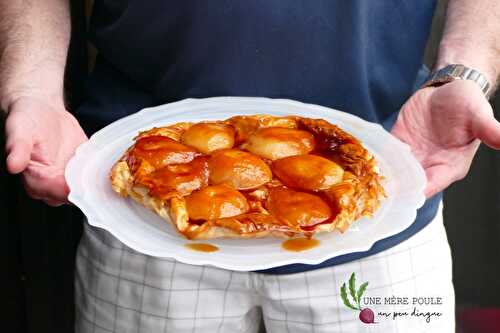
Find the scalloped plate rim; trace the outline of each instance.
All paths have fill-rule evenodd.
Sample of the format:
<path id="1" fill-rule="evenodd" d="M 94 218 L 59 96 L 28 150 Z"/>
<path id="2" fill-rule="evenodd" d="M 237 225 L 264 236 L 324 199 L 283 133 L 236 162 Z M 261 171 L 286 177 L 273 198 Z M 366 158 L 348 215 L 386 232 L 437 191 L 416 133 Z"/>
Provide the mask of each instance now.
<path id="1" fill-rule="evenodd" d="M 156 256 L 154 252 L 141 246 L 138 242 L 132 239 L 121 230 L 99 220 L 99 213 L 92 207 L 85 202 L 85 192 L 72 179 L 79 179 L 74 173 L 81 167 L 77 163 L 84 153 L 88 152 L 93 148 L 99 150 L 103 148 L 99 141 L 109 131 L 144 115 L 167 108 L 173 108 L 181 106 L 188 107 L 198 103 L 247 103 L 260 102 L 278 104 L 285 106 L 312 108 L 326 112 L 333 111 L 353 121 L 375 129 L 392 138 L 393 143 L 399 145 L 399 149 L 413 162 L 415 177 L 420 179 L 420 185 L 415 192 L 419 193 L 413 197 L 415 208 L 405 214 L 407 220 L 411 221 L 384 233 L 379 234 L 364 245 L 350 247 L 348 252 L 342 252 L 333 254 L 329 253 L 314 258 L 302 257 L 298 254 L 288 259 L 282 259 L 277 262 L 272 262 L 260 264 L 253 264 L 251 268 L 247 268 L 240 265 L 223 262 L 218 259 L 214 260 L 204 253 L 204 258 L 195 252 L 186 255 L 178 253 L 170 257 L 184 263 L 198 265 L 209 265 L 237 271 L 259 270 L 291 264 L 308 264 L 313 265 L 343 254 L 368 251 L 378 241 L 396 234 L 408 228 L 413 222 L 417 214 L 417 210 L 425 203 L 425 197 L 423 191 L 426 185 L 424 171 L 412 154 L 409 146 L 393 137 L 379 124 L 368 122 L 354 115 L 337 110 L 317 105 L 286 99 L 275 99 L 263 97 L 231 97 L 190 98 L 167 104 L 146 108 L 116 121 L 97 132 L 85 143 L 78 147 L 73 157 L 69 162 L 65 172 L 66 179 L 71 186 L 68 199 L 82 210 L 90 225 L 108 230 L 118 239 L 126 245 L 138 251 L 149 255 Z M 118 136 L 115 140 L 122 139 Z"/>

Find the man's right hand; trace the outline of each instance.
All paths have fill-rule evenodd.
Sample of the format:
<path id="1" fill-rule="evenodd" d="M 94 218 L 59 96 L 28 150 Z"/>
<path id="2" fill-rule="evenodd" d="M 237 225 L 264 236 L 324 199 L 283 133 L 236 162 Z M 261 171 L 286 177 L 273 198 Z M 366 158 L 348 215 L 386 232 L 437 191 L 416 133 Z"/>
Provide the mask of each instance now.
<path id="1" fill-rule="evenodd" d="M 15 174 L 21 173 L 27 193 L 34 199 L 40 199 L 53 206 L 61 205 L 66 202 L 69 191 L 64 175 L 66 165 L 78 146 L 87 140 L 86 135 L 75 118 L 67 111 L 62 103 L 52 103 L 43 99 L 28 97 L 21 97 L 8 106 L 8 115 L 6 121 L 6 142 L 7 168 L 10 173 Z"/>

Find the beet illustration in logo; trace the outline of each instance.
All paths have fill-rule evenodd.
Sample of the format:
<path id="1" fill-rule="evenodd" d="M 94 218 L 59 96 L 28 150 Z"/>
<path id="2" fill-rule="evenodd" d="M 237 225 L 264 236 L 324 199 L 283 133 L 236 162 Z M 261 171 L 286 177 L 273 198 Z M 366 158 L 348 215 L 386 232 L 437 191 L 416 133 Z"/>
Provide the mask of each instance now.
<path id="1" fill-rule="evenodd" d="M 372 324 L 376 323 L 374 320 L 374 312 L 369 308 L 361 308 L 361 298 L 366 289 L 368 285 L 368 282 L 365 282 L 360 285 L 359 289 L 356 288 L 356 282 L 355 273 L 352 273 L 348 282 L 349 286 L 349 293 L 351 297 L 354 302 L 352 304 L 347 293 L 346 283 L 343 284 L 340 290 L 342 300 L 345 306 L 351 309 L 356 311 L 360 311 L 359 318 L 363 323 L 368 324 Z"/>

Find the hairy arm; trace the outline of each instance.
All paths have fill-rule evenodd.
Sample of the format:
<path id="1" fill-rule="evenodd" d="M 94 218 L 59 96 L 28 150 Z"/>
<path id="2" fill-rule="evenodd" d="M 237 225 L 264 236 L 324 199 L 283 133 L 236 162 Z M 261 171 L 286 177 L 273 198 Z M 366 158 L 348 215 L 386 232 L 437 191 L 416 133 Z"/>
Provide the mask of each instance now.
<path id="1" fill-rule="evenodd" d="M 76 119 L 65 109 L 63 88 L 64 82 L 64 74 L 70 34 L 69 0 L 0 0 L 0 106 L 7 114 L 5 129 L 6 139 L 7 167 L 10 173 L 21 174 L 27 192 L 31 197 L 43 200 L 50 205 L 58 205 L 66 201 L 69 190 L 64 177 L 64 171 L 67 163 L 78 146 L 87 139 Z"/>
<path id="2" fill-rule="evenodd" d="M 439 86 L 423 88 L 414 93 L 403 106 L 391 133 L 411 146 L 413 152 L 425 170 L 428 182 L 426 191 L 427 197 L 443 190 L 453 182 L 466 176 L 478 147 L 481 141 L 494 148 L 500 149 L 500 123 L 495 119 L 490 105 L 478 85 L 471 81 L 459 80 Z M 479 70 L 484 74 L 495 89 L 498 84 L 498 77 L 500 73 L 500 2 L 496 0 L 449 0 L 444 33 L 441 41 L 435 68 L 439 69 L 449 64 L 457 63 Z"/>
<path id="3" fill-rule="evenodd" d="M 443 36 L 439 48 L 438 57 L 434 68 L 441 68 L 449 64 L 457 63 L 462 64 L 480 71 L 485 75 L 494 88 L 497 86 L 500 73 L 500 1 L 496 0 L 449 0 L 446 16 L 446 21 Z"/>
<path id="4" fill-rule="evenodd" d="M 8 111 L 11 105 L 20 98 L 28 96 L 46 100 L 53 104 L 58 103 L 63 104 L 63 90 L 64 72 L 70 36 L 70 29 L 69 0 L 9 0 L 0 2 L 0 105 L 2 110 Z"/>

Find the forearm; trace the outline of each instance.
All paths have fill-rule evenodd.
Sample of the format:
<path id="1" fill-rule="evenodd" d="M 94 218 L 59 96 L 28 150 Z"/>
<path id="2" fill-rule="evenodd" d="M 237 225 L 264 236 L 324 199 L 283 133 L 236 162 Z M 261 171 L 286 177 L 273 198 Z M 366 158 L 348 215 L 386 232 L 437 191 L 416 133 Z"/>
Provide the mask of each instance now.
<path id="1" fill-rule="evenodd" d="M 32 96 L 57 103 L 63 103 L 63 94 L 64 72 L 70 35 L 69 0 L 9 0 L 0 2 L 0 109 L 5 110 L 17 99 L 27 96 Z"/>
<path id="2" fill-rule="evenodd" d="M 500 73 L 500 1 L 496 0 L 449 0 L 443 37 L 440 44 L 437 61 L 434 68 L 441 68 L 449 64 L 457 63 L 462 64 L 480 71 L 485 75 L 494 88 L 498 86 L 498 80 Z"/>

